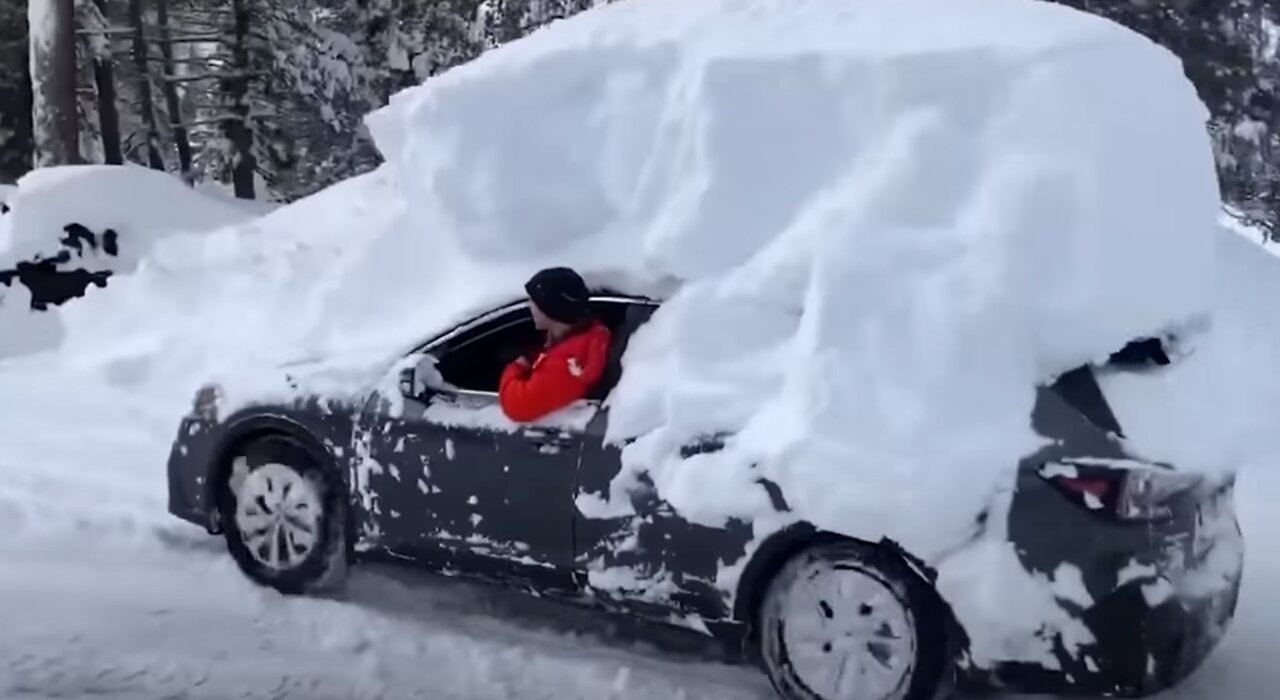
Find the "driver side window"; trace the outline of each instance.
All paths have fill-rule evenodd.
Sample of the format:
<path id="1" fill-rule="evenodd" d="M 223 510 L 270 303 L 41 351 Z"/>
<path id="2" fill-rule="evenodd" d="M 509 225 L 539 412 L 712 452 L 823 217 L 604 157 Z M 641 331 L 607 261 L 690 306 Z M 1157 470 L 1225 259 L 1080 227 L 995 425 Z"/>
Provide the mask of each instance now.
<path id="1" fill-rule="evenodd" d="M 457 331 L 430 352 L 437 360 L 435 368 L 447 385 L 461 391 L 497 394 L 502 373 L 507 365 L 519 355 L 534 353 L 543 342 L 543 335 L 536 330 L 527 303 L 519 303 L 480 318 Z M 613 337 L 604 377 L 587 398 L 601 401 L 617 381 L 620 370 L 620 359 L 630 332 L 645 322 L 653 312 L 655 305 L 621 299 L 596 299 L 591 300 L 591 313 L 611 331 Z"/>
<path id="2" fill-rule="evenodd" d="M 527 306 L 521 306 L 479 324 L 447 342 L 433 352 L 438 358 L 437 369 L 446 383 L 460 390 L 476 392 L 497 393 L 502 372 L 507 364 L 520 354 L 532 352 L 541 344 L 541 336 L 537 331 Z"/>

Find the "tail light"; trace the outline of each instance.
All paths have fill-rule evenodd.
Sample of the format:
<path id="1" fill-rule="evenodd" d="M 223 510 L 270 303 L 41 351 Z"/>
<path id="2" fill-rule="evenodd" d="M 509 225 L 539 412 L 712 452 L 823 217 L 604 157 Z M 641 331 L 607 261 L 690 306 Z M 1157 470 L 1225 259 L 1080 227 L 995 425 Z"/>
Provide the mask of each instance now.
<path id="1" fill-rule="evenodd" d="M 1199 487 L 1203 480 L 1202 476 L 1177 472 L 1167 467 L 1125 460 L 1069 460 L 1047 463 L 1040 468 L 1040 475 L 1089 510 L 1108 514 L 1125 522 L 1151 522 L 1169 519 L 1173 516 L 1172 501 L 1177 497 Z"/>

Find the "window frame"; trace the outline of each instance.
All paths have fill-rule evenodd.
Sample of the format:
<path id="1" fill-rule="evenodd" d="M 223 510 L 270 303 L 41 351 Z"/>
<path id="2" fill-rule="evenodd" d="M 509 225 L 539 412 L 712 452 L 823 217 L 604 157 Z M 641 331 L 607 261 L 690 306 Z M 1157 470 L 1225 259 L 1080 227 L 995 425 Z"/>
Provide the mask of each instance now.
<path id="1" fill-rule="evenodd" d="M 451 329 L 420 345 L 407 355 L 433 356 L 438 362 L 442 355 L 435 354 L 438 350 L 477 328 L 506 316 L 529 308 L 529 301 L 525 299 L 508 303 L 481 314 Z M 660 306 L 660 302 L 647 298 L 613 294 L 590 295 L 589 303 L 601 302 L 611 304 L 650 306 L 656 308 Z M 454 389 L 436 389 L 432 391 L 455 396 L 489 398 L 496 401 L 499 394 L 495 392 L 458 388 Z M 573 403 L 600 406 L 604 401 L 600 399 L 581 399 Z"/>

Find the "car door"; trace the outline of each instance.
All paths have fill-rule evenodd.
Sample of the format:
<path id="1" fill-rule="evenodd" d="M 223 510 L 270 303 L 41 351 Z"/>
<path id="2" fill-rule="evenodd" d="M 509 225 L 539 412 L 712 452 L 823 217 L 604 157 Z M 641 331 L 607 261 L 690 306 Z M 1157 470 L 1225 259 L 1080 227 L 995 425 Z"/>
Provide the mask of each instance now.
<path id="1" fill-rule="evenodd" d="M 612 503 L 611 484 L 621 472 L 623 446 L 606 442 L 609 414 L 606 402 L 587 425 L 580 463 L 575 516 L 575 569 L 585 573 L 589 586 L 600 585 L 594 592 L 627 606 L 640 614 L 660 616 L 670 613 L 693 613 L 713 621 L 729 614 L 715 582 L 722 562 L 738 562 L 752 536 L 752 523 L 732 519 L 722 527 L 710 527 L 689 522 L 659 497 L 647 475 L 642 473 L 623 503 Z M 612 353 L 623 354 L 633 335 L 646 323 L 657 308 L 650 304 L 632 304 Z M 685 454 L 719 450 L 723 443 L 711 435 L 704 441 L 681 449 Z M 621 362 L 615 364 L 617 373 L 598 396 L 603 401 L 621 375 Z"/>
<path id="2" fill-rule="evenodd" d="M 378 546 L 396 555 L 418 558 L 440 548 L 536 566 L 571 567 L 573 559 L 573 501 L 584 430 L 598 409 L 598 401 L 583 400 L 534 424 L 516 424 L 506 418 L 497 402 L 497 383 L 506 361 L 540 342 L 526 304 L 514 304 L 478 318 L 422 349 L 421 354 L 450 386 L 403 399 L 403 409 L 396 415 L 385 411 L 373 419 L 365 436 L 370 464 L 367 490 L 373 503 L 369 516 Z"/>

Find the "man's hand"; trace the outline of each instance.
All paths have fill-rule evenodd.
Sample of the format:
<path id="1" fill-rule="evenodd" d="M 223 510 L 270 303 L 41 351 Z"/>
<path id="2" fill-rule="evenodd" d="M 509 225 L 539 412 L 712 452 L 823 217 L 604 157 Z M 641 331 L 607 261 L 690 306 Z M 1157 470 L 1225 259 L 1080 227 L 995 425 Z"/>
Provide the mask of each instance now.
<path id="1" fill-rule="evenodd" d="M 518 366 L 527 369 L 531 367 L 531 364 L 527 356 L 519 356 L 512 362 Z"/>

